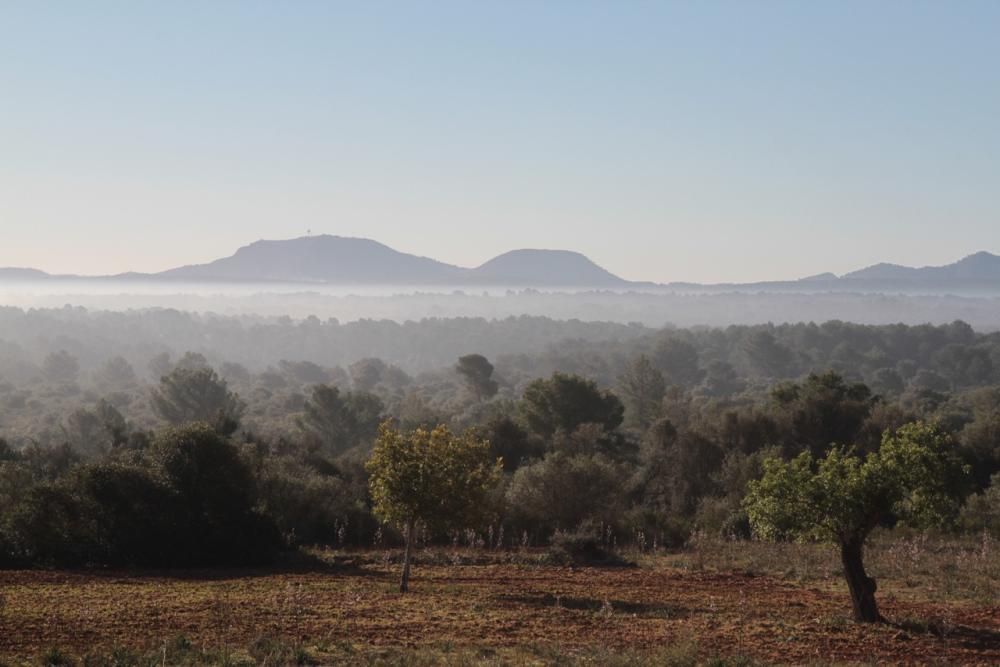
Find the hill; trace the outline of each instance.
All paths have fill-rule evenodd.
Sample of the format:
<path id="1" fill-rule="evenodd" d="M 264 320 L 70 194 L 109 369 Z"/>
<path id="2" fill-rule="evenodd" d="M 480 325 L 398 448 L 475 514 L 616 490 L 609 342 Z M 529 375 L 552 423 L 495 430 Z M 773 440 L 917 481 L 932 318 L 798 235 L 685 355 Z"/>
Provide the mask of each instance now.
<path id="1" fill-rule="evenodd" d="M 343 284 L 421 285 L 456 286 L 481 284 L 544 287 L 597 287 L 630 284 L 605 270 L 580 253 L 561 250 L 516 250 L 497 257 L 474 269 L 469 269 L 398 251 L 370 239 L 322 235 L 275 241 L 258 241 L 239 249 L 234 255 L 205 264 L 182 267 L 155 274 L 156 278 L 197 281 L 268 281 Z"/>
<path id="2" fill-rule="evenodd" d="M 623 286 L 629 283 L 604 269 L 580 253 L 562 250 L 519 249 L 505 253 L 472 270 L 469 274 L 478 282 L 516 286 L 546 286 L 550 287 L 567 286 L 604 287 Z"/>
<path id="3" fill-rule="evenodd" d="M 447 284 L 460 281 L 466 270 L 431 259 L 400 252 L 380 243 L 367 239 L 322 235 L 285 240 L 262 240 L 238 249 L 234 255 L 205 264 L 181 267 L 156 274 L 155 277 L 196 281 L 211 281 L 310 282 L 344 284 Z"/>
<path id="4" fill-rule="evenodd" d="M 0 280 L 18 281 L 27 280 L 35 280 L 47 278 L 50 275 L 37 269 L 21 268 L 12 268 L 0 268 Z"/>
<path id="5" fill-rule="evenodd" d="M 985 252 L 978 252 L 951 264 L 918 268 L 882 263 L 846 274 L 841 279 L 849 281 L 872 280 L 913 283 L 930 286 L 939 285 L 945 286 L 958 283 L 985 283 L 1000 284 L 1000 256 Z"/>

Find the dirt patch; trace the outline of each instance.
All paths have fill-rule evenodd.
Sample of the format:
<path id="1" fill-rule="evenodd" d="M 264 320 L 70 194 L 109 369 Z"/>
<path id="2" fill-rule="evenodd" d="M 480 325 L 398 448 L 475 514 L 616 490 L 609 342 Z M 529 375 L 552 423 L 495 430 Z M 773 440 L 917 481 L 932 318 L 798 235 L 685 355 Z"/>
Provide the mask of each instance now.
<path id="1" fill-rule="evenodd" d="M 352 566 L 288 572 L 247 571 L 167 573 L 0 571 L 0 590 L 5 601 L 0 614 L 0 658 L 9 659 L 32 657 L 53 646 L 77 653 L 118 645 L 147 650 L 179 635 L 204 644 L 246 645 L 265 635 L 320 645 L 344 641 L 367 646 L 425 646 L 447 642 L 460 646 L 509 647 L 545 643 L 568 648 L 603 647 L 657 648 L 672 643 L 694 641 L 706 655 L 745 655 L 770 663 L 857 662 L 1000 664 L 1000 607 L 965 603 L 935 603 L 881 596 L 882 612 L 901 623 L 894 626 L 863 627 L 850 622 L 848 595 L 834 587 L 802 585 L 769 577 L 739 573 L 691 572 L 657 564 L 628 569 L 597 569 L 508 564 L 427 565 L 416 568 L 411 593 L 401 597 L 395 590 L 396 571 L 380 562 L 362 560 Z"/>

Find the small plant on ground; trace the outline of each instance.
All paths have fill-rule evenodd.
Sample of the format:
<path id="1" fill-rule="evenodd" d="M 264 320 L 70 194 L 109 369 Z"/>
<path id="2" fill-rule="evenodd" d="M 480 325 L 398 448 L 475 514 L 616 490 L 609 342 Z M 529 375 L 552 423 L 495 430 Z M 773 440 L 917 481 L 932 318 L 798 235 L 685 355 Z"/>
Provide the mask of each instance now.
<path id="1" fill-rule="evenodd" d="M 546 555 L 549 561 L 557 564 L 566 565 L 614 566 L 628 564 L 613 551 L 606 546 L 597 528 L 586 522 L 573 531 L 556 531 L 552 539 Z"/>

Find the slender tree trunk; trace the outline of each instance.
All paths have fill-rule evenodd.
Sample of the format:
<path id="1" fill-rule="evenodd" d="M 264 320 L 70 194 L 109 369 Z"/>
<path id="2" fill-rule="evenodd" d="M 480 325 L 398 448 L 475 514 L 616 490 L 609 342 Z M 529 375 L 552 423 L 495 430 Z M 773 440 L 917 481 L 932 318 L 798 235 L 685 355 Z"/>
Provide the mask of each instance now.
<path id="1" fill-rule="evenodd" d="M 412 519 L 407 522 L 405 530 L 405 545 L 403 566 L 400 584 L 400 592 L 405 594 L 408 590 L 410 574 L 410 567 L 412 548 L 414 537 L 414 522 Z"/>
<path id="2" fill-rule="evenodd" d="M 852 539 L 841 543 L 841 556 L 844 573 L 849 589 L 852 601 L 855 620 L 859 622 L 878 623 L 884 620 L 878 610 L 875 595 L 877 588 L 875 580 L 867 575 L 863 562 L 863 540 L 857 539 Z"/>

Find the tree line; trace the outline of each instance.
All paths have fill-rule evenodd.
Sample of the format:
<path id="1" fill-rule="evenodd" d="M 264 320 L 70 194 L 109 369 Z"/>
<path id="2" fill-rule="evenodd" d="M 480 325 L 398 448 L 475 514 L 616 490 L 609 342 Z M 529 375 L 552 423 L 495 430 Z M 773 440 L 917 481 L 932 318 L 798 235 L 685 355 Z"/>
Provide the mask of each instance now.
<path id="1" fill-rule="evenodd" d="M 832 500 L 831 488 L 856 491 L 884 501 L 862 517 L 842 515 L 845 529 L 824 534 L 854 550 L 872 528 L 927 519 L 928 512 L 910 512 L 913 489 L 939 483 L 934 527 L 950 531 L 1000 531 L 1000 387 L 992 382 L 996 337 L 975 333 L 959 322 L 945 327 L 867 327 L 832 323 L 718 330 L 663 330 L 601 343 L 570 339 L 539 354 L 493 359 L 475 352 L 459 354 L 444 368 L 412 375 L 393 363 L 369 356 L 343 368 L 287 359 L 256 373 L 229 361 L 215 365 L 199 351 L 149 359 L 160 380 L 147 384 L 126 360 L 112 356 L 87 380 L 73 354 L 56 352 L 45 358 L 40 376 L 7 390 L 0 453 L 0 562 L 9 565 L 121 565 L 179 567 L 268 562 L 279 551 L 310 545 L 361 547 L 460 541 L 505 548 L 577 541 L 604 549 L 620 545 L 676 547 L 697 530 L 730 538 L 818 536 L 816 507 L 785 516 L 771 510 L 796 507 L 789 499 L 806 490 Z M 451 440 L 479 445 L 484 461 L 500 463 L 477 484 L 484 491 L 474 516 L 457 509 L 461 503 L 435 500 L 452 509 L 437 516 L 400 514 L 373 467 L 389 442 L 411 443 L 417 452 Z M 958 472 L 944 480 L 901 475 L 900 455 L 917 445 L 942 454 Z M 23 422 L 38 428 L 8 436 L 6 416 L 20 412 L 35 416 Z M 431 467 L 420 483 L 430 488 L 444 484 Z M 852 565 L 858 592 L 867 591 L 862 569 Z M 787 500 L 770 509 L 752 499 L 781 497 Z M 871 485 L 887 478 L 896 486 Z"/>

